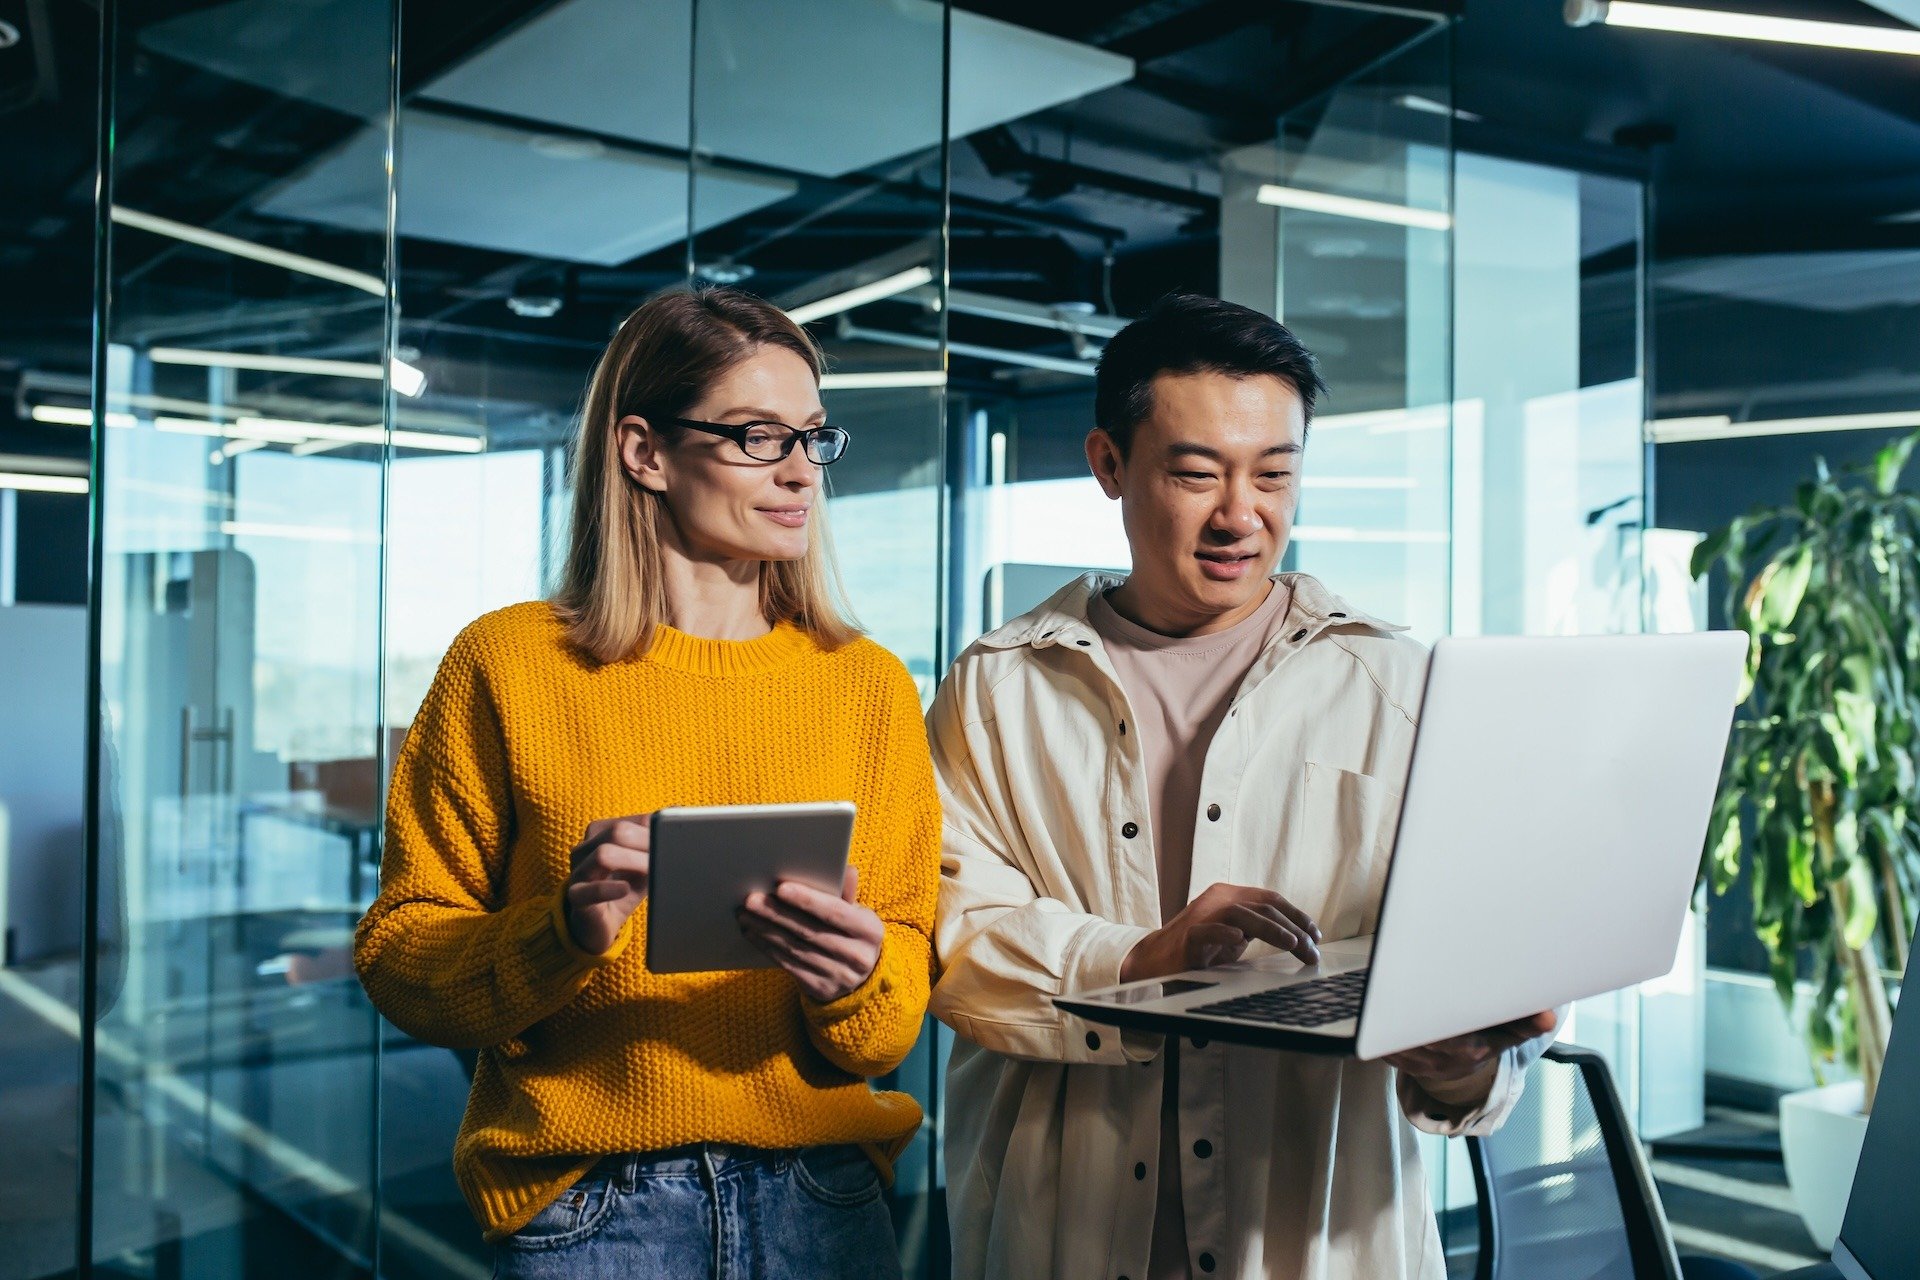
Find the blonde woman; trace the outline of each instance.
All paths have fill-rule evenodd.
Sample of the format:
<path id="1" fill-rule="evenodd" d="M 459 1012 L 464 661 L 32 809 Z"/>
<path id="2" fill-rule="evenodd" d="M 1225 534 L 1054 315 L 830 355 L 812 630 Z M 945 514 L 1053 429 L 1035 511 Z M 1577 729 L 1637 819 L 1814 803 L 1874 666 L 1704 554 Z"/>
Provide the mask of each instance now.
<path id="1" fill-rule="evenodd" d="M 576 443 L 572 538 L 563 584 L 553 601 L 515 605 L 475 621 L 452 644 L 401 750 L 391 790 L 381 892 L 359 928 L 355 960 L 372 1001 L 400 1028 L 430 1043 L 481 1051 L 453 1163 L 503 1277 L 898 1275 L 882 1181 L 922 1118 L 912 1098 L 868 1085 L 901 1062 L 917 1038 L 927 997 L 941 821 L 916 690 L 900 662 L 858 632 L 833 602 L 834 573 L 820 506 L 822 471 L 846 450 L 847 435 L 823 420 L 818 349 L 780 310 L 740 292 L 718 290 L 658 296 L 622 324 L 594 373 Z M 791 883 L 746 902 L 740 926 L 779 968 L 693 975 L 652 975 L 644 965 L 650 815 L 662 806 L 851 800 L 858 806 L 850 870 L 840 897 Z"/>

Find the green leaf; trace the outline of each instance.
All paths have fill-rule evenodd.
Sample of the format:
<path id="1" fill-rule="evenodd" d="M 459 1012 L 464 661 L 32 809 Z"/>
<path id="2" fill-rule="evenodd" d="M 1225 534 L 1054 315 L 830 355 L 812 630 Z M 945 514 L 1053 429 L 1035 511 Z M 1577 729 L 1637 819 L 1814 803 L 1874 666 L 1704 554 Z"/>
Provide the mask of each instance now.
<path id="1" fill-rule="evenodd" d="M 1868 695 L 1845 689 L 1836 689 L 1832 696 L 1835 720 L 1846 737 L 1855 758 L 1868 770 L 1878 769 L 1879 761 L 1876 737 L 1877 716 L 1873 699 Z"/>
<path id="2" fill-rule="evenodd" d="M 1797 547 L 1790 546 L 1782 551 L 1762 574 L 1758 606 L 1754 611 L 1756 623 L 1761 631 L 1780 632 L 1789 628 L 1801 605 L 1814 569 L 1813 547 L 1802 543 Z"/>
<path id="3" fill-rule="evenodd" d="M 1690 576 L 1697 580 L 1707 575 L 1715 561 L 1719 560 L 1742 526 L 1740 521 L 1736 521 L 1712 533 L 1694 547 L 1690 560 Z"/>
<path id="4" fill-rule="evenodd" d="M 1714 804 L 1706 844 L 1706 856 L 1702 874 L 1710 877 L 1715 893 L 1724 893 L 1738 877 L 1741 849 L 1740 807 L 1744 792 L 1736 787 L 1723 787 Z"/>
<path id="5" fill-rule="evenodd" d="M 1856 861 L 1849 877 L 1852 890 L 1850 897 L 1848 916 L 1844 924 L 1843 935 L 1848 946 L 1856 950 L 1866 947 L 1871 940 L 1878 925 L 1879 918 L 1876 889 L 1871 875 L 1863 861 Z"/>
<path id="6" fill-rule="evenodd" d="M 1825 710 L 1818 717 L 1819 732 L 1813 734 L 1813 744 L 1817 758 L 1825 768 L 1827 780 L 1851 783 L 1857 773 L 1858 761 L 1851 742 L 1834 712 Z"/>
<path id="7" fill-rule="evenodd" d="M 1792 845 L 1788 865 L 1789 882 L 1795 896 L 1804 904 L 1810 904 L 1818 900 L 1819 894 L 1814 877 L 1813 841 L 1795 840 Z"/>
<path id="8" fill-rule="evenodd" d="M 1920 432 L 1915 432 L 1897 441 L 1888 444 L 1877 452 L 1873 461 L 1874 491 L 1882 495 L 1892 495 L 1896 490 L 1902 473 L 1917 443 L 1920 443 Z"/>

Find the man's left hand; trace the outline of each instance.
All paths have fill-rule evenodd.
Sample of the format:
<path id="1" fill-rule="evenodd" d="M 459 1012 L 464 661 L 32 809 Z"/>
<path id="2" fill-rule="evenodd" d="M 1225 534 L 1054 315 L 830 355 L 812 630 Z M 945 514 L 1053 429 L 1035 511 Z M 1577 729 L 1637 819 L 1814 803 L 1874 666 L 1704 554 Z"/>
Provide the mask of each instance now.
<path id="1" fill-rule="evenodd" d="M 874 971 L 885 935 L 884 921 L 857 901 L 858 873 L 851 865 L 846 870 L 841 894 L 837 897 L 796 881 L 782 881 L 773 894 L 750 894 L 738 915 L 743 934 L 791 975 L 804 994 L 819 1004 L 831 1003 L 859 988 Z"/>
<path id="2" fill-rule="evenodd" d="M 1418 1081 L 1446 1084 L 1489 1071 L 1507 1049 L 1554 1031 L 1557 1026 L 1557 1014 L 1551 1010 L 1528 1017 L 1387 1056 L 1382 1060 Z"/>

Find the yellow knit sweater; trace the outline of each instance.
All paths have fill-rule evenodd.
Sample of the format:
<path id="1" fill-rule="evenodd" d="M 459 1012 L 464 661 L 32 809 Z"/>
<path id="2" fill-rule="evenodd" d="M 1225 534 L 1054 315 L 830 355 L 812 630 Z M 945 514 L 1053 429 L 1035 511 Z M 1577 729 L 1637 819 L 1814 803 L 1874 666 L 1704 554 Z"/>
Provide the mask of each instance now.
<path id="1" fill-rule="evenodd" d="M 460 1185 L 489 1240 L 515 1232 L 603 1156 L 709 1141 L 775 1148 L 855 1142 L 888 1161 L 906 1145 L 922 1116 L 911 1096 L 872 1090 L 866 1080 L 897 1067 L 917 1039 L 929 993 L 930 937 L 939 872 L 939 809 L 916 689 L 899 661 L 867 639 L 828 652 L 789 624 L 751 641 L 711 641 L 661 627 L 646 657 L 597 667 L 570 648 L 549 605 L 537 602 L 504 608 L 471 624 L 451 646 L 400 752 L 390 794 L 380 894 L 357 929 L 355 961 L 371 1000 L 395 1025 L 425 1042 L 482 1050 L 453 1158 Z M 887 924 L 877 969 L 862 987 L 830 1005 L 813 1003 L 782 970 L 656 976 L 644 966 L 645 904 L 604 956 L 574 946 L 562 915 L 571 851 L 590 821 L 668 806 L 850 800 L 858 806 L 852 849 L 861 900 Z"/>

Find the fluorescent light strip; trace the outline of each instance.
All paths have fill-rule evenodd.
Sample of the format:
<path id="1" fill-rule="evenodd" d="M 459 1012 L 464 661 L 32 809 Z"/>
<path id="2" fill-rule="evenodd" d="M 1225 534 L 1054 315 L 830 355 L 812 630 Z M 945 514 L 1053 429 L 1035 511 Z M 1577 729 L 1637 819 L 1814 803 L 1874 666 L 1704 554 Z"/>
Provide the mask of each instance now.
<path id="1" fill-rule="evenodd" d="M 796 324 L 804 324 L 882 299 L 931 282 L 934 278 L 931 269 L 925 266 L 918 266 L 874 282 L 822 299 L 789 309 L 787 313 Z"/>
<path id="2" fill-rule="evenodd" d="M 1296 526 L 1290 535 L 1293 541 L 1305 541 L 1356 543 L 1427 544 L 1444 544 L 1450 541 L 1450 535 L 1443 531 L 1401 531 L 1332 526 Z"/>
<path id="3" fill-rule="evenodd" d="M 1450 407 L 1444 403 L 1407 408 L 1363 411 L 1344 414 L 1317 416 L 1311 424 L 1310 431 L 1319 432 L 1364 429 L 1371 434 L 1390 434 L 1447 427 L 1450 419 Z"/>
<path id="4" fill-rule="evenodd" d="M 251 437 L 232 440 L 213 452 L 209 460 L 217 466 L 241 454 L 266 447 L 269 441 Z"/>
<path id="5" fill-rule="evenodd" d="M 1074 310 L 958 289 L 949 289 L 944 300 L 950 312 L 1039 327 L 1105 340 L 1114 336 L 1130 322 L 1124 317 Z M 941 296 L 937 288 L 927 286 L 914 290 L 912 299 L 931 310 L 940 310 Z"/>
<path id="6" fill-rule="evenodd" d="M 1096 363 L 950 341 L 944 345 L 948 355 L 974 357 L 999 363 L 1025 366 L 1092 377 L 1096 372 Z M 843 340 L 871 342 L 919 350 L 939 351 L 943 344 L 931 337 L 864 328 L 843 322 L 836 335 Z"/>
<path id="7" fill-rule="evenodd" d="M 29 410 L 32 421 L 48 424 L 77 426 L 90 428 L 93 424 L 93 416 L 90 410 L 84 408 L 54 405 L 36 404 Z M 109 424 L 116 417 L 126 417 L 131 426 L 131 415 L 117 415 L 109 414 Z"/>
<path id="8" fill-rule="evenodd" d="M 1356 490 L 1375 491 L 1380 490 L 1403 491 L 1415 489 L 1416 481 L 1411 477 L 1328 476 L 1308 475 L 1301 478 L 1301 487 L 1335 490 Z"/>
<path id="9" fill-rule="evenodd" d="M 241 416 L 233 425 L 202 419 L 160 415 L 152 420 L 156 431 L 235 440 L 256 440 L 263 444 L 301 445 L 323 440 L 335 447 L 346 444 L 391 444 L 395 447 L 467 454 L 484 452 L 485 441 L 477 436 L 397 429 L 390 432 L 378 425 L 340 424 Z M 108 425 L 114 427 L 132 428 L 137 424 L 131 414 L 108 414 Z M 90 413 L 81 421 L 71 421 L 72 425 L 91 425 Z"/>
<path id="10" fill-rule="evenodd" d="M 154 418 L 154 428 L 160 432 L 200 436 L 220 439 L 257 440 L 262 443 L 297 444 L 308 438 L 303 432 L 291 429 L 292 424 L 275 424 L 272 429 L 263 429 L 261 425 L 228 424 L 202 419 L 163 416 Z"/>
<path id="11" fill-rule="evenodd" d="M 382 366 L 376 362 L 353 362 L 303 357 L 163 347 L 154 347 L 146 353 L 154 363 L 333 376 L 378 381 L 383 377 Z M 394 386 L 403 395 L 414 398 L 425 388 L 426 376 L 422 370 L 396 357 L 390 361 Z"/>
<path id="12" fill-rule="evenodd" d="M 945 370 L 902 370 L 890 371 L 831 373 L 823 375 L 820 382 L 821 390 L 848 390 L 921 387 L 944 387 L 948 380 Z"/>
<path id="13" fill-rule="evenodd" d="M 349 444 L 391 444 L 395 447 L 427 449 L 458 453 L 480 453 L 484 448 L 484 441 L 477 437 L 402 430 L 388 431 L 379 425 L 328 424 L 289 420 L 243 417 L 235 424 L 239 429 L 266 433 L 286 431 L 299 433 L 301 442 L 308 440 L 326 440 Z"/>
<path id="14" fill-rule="evenodd" d="M 238 537 L 257 537 L 332 543 L 371 543 L 377 541 L 375 535 L 348 528 L 325 526 L 308 526 L 242 521 L 222 521 L 219 527 L 221 534 Z"/>
<path id="15" fill-rule="evenodd" d="M 1619 27 L 1872 52 L 1920 56 L 1920 32 L 1907 28 L 1888 28 L 1641 3 L 1631 0 L 1568 0 L 1564 14 L 1570 25 L 1582 26 L 1597 22 Z"/>
<path id="16" fill-rule="evenodd" d="M 1400 96 L 1394 100 L 1397 105 L 1408 109 L 1441 116 L 1448 116 L 1471 123 L 1478 123 L 1483 119 L 1479 114 L 1450 106 L 1437 100 L 1420 95 L 1408 93 Z"/>
<path id="17" fill-rule="evenodd" d="M 0 472 L 0 488 L 20 491 L 71 494 L 85 494 L 89 492 L 89 481 L 83 477 L 16 472 Z"/>
<path id="18" fill-rule="evenodd" d="M 1688 417 L 1657 420 L 1648 425 L 1648 438 L 1656 445 L 1822 432 L 1920 427 L 1920 409 L 1900 412 L 1836 415 L 1753 421 L 1735 423 L 1726 415 Z"/>
<path id="19" fill-rule="evenodd" d="M 1445 211 L 1415 208 L 1409 206 L 1272 184 L 1263 184 L 1256 192 L 1256 201 L 1268 205 L 1430 230 L 1448 230 L 1452 225 L 1451 215 Z"/>
<path id="20" fill-rule="evenodd" d="M 384 299 L 387 294 L 387 284 L 379 277 L 306 256 L 274 248 L 121 206 L 115 205 L 110 212 L 114 222 L 221 252 L 353 287 Z"/>

